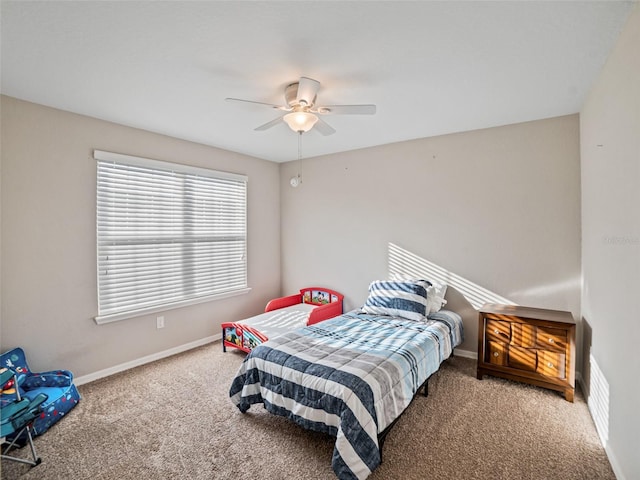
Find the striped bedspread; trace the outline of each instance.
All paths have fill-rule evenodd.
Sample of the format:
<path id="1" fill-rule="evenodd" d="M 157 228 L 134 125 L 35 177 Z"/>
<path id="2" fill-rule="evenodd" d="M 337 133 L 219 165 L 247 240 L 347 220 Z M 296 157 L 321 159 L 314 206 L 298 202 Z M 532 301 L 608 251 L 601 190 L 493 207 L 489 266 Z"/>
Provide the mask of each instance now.
<path id="1" fill-rule="evenodd" d="M 332 462 L 333 469 L 339 479 L 364 479 L 381 463 L 378 436 L 408 406 L 417 390 L 462 341 L 462 320 L 456 313 L 444 311 L 432 314 L 425 323 L 394 317 L 364 314 L 353 311 L 336 318 L 283 334 L 255 348 L 244 360 L 230 388 L 230 399 L 244 414 L 252 404 L 262 403 L 269 412 L 286 417 L 308 429 L 327 433 L 337 437 Z"/>

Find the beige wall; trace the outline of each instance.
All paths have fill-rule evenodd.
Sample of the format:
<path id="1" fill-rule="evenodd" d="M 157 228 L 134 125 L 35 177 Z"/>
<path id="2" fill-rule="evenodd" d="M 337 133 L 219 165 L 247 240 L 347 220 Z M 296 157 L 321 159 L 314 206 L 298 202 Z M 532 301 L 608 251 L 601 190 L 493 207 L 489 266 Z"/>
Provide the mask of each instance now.
<path id="1" fill-rule="evenodd" d="M 49 108 L 2 96 L 2 318 L 1 351 L 18 346 L 25 347 L 33 369 L 68 368 L 79 377 L 218 334 L 221 321 L 235 320 L 259 313 L 268 300 L 280 293 L 280 239 L 279 164 Z M 96 199 L 96 169 L 92 154 L 94 148 L 248 175 L 248 256 L 249 294 L 164 312 L 166 326 L 156 330 L 155 314 L 98 326 L 92 318 L 97 314 L 95 209 Z"/>
<path id="2" fill-rule="evenodd" d="M 368 285 L 374 279 L 387 278 L 390 261 L 403 260 L 426 271 L 444 275 L 452 286 L 448 294 L 450 305 L 464 315 L 466 336 L 462 349 L 476 352 L 477 317 L 473 307 L 485 300 L 493 300 L 499 295 L 519 304 L 568 310 L 580 319 L 580 210 L 579 121 L 577 115 L 404 142 L 310 159 L 302 162 L 303 184 L 292 189 L 287 181 L 300 167 L 299 162 L 284 163 L 281 173 L 282 259 L 283 290 L 287 292 L 312 284 L 331 287 L 344 293 L 346 310 L 360 307 L 366 298 Z"/>
<path id="3" fill-rule="evenodd" d="M 61 364 L 83 375 L 217 334 L 220 321 L 245 317 L 259 312 L 269 298 L 313 284 L 332 287 L 346 294 L 346 310 L 362 305 L 370 280 L 387 277 L 395 262 L 406 262 L 449 282 L 448 304 L 465 317 L 466 338 L 462 350 L 476 351 L 476 309 L 483 301 L 508 300 L 521 304 L 570 310 L 579 319 L 580 262 L 578 119 L 576 115 L 394 144 L 281 165 L 4 97 L 2 101 L 2 261 L 2 350 L 18 345 L 26 347 L 35 368 Z M 93 148 L 186 163 L 249 175 L 249 278 L 251 294 L 166 312 L 166 329 L 155 329 L 155 314 L 100 326 L 91 319 L 96 313 L 95 222 L 95 162 L 90 158 Z M 304 184 L 294 190 L 288 180 L 301 166 Z"/>
<path id="4" fill-rule="evenodd" d="M 585 380 L 589 386 L 589 406 L 600 405 L 597 411 L 608 415 L 608 433 L 605 438 L 607 451 L 619 479 L 640 479 L 640 443 L 637 438 L 640 427 L 640 412 L 638 408 L 640 360 L 635 352 L 640 341 L 640 310 L 638 303 L 640 284 L 640 7 L 636 6 L 604 68 L 591 90 L 581 112 L 581 126 L 583 274 L 584 278 L 582 308 L 585 324 Z M 599 401 L 598 392 L 603 391 L 603 383 L 595 375 L 598 370 L 602 372 L 609 391 L 609 406 Z M 589 362 L 590 354 L 595 361 L 595 365 Z"/>

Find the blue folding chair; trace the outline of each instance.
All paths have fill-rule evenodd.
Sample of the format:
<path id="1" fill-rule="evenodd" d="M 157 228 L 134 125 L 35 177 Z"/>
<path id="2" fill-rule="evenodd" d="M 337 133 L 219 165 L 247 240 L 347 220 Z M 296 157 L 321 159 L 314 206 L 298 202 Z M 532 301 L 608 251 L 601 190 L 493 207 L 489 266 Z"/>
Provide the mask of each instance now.
<path id="1" fill-rule="evenodd" d="M 27 363 L 25 353 L 21 348 L 17 347 L 0 355 L 0 368 L 6 368 L 12 371 L 17 375 L 18 383 L 18 389 L 22 399 L 26 398 L 33 400 L 41 393 L 47 396 L 47 400 L 42 405 L 42 414 L 35 419 L 31 428 L 32 438 L 43 434 L 53 425 L 62 419 L 72 409 L 79 403 L 80 396 L 73 381 L 73 373 L 66 370 L 53 370 L 41 372 L 33 372 Z M 26 435 L 20 435 L 16 444 L 22 446 L 27 444 Z M 9 435 L 8 439 L 13 440 L 15 435 Z M 0 397 L 0 402 L 4 402 L 5 396 Z"/>
<path id="2" fill-rule="evenodd" d="M 40 415 L 42 403 L 47 400 L 47 395 L 40 393 L 32 399 L 28 398 L 22 398 L 19 391 L 17 375 L 11 370 L 2 368 L 0 372 L 0 386 L 4 386 L 13 379 L 13 384 L 7 390 L 3 390 L 0 405 L 1 428 L 0 435 L 2 450 L 1 458 L 34 466 L 41 464 L 41 459 L 37 455 L 31 433 L 32 422 Z M 9 456 L 8 452 L 15 447 L 17 439 L 21 437 L 24 432 L 30 445 L 33 460 Z M 13 437 L 12 442 L 5 439 L 9 436 Z"/>

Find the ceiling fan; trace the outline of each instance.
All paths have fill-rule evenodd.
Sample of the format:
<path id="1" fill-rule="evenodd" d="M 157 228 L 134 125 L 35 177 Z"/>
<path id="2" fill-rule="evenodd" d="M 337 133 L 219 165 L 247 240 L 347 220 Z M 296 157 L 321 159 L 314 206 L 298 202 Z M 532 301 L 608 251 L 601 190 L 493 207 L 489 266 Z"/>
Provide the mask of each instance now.
<path id="1" fill-rule="evenodd" d="M 316 80 L 302 76 L 299 81 L 290 84 L 285 87 L 284 93 L 286 105 L 279 105 L 234 98 L 226 98 L 227 101 L 249 103 L 263 105 L 283 112 L 287 112 L 273 120 L 255 128 L 256 131 L 262 131 L 273 127 L 283 121 L 294 131 L 298 133 L 308 132 L 313 126 L 323 135 L 331 135 L 337 131 L 318 116 L 323 115 L 333 115 L 352 114 L 371 115 L 376 113 L 376 105 L 371 104 L 361 105 L 326 105 L 322 106 L 316 105 L 317 93 L 321 84 Z"/>

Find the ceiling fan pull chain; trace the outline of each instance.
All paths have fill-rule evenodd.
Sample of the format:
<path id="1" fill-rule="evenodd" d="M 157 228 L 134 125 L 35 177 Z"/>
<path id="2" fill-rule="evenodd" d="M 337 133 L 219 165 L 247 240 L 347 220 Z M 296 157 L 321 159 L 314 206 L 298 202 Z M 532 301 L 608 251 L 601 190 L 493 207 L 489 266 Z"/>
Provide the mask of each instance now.
<path id="1" fill-rule="evenodd" d="M 290 178 L 290 185 L 295 188 L 299 186 L 302 182 L 302 173 L 301 150 L 301 142 L 303 131 L 298 131 L 298 160 L 297 171 L 296 175 Z"/>
<path id="2" fill-rule="evenodd" d="M 302 180 L 302 161 L 301 154 L 302 142 L 302 138 L 303 132 L 299 130 L 298 143 L 298 164 L 299 162 L 298 169 L 299 171 L 298 176 L 301 184 Z"/>

